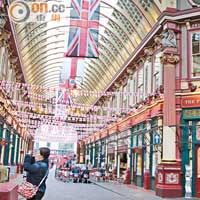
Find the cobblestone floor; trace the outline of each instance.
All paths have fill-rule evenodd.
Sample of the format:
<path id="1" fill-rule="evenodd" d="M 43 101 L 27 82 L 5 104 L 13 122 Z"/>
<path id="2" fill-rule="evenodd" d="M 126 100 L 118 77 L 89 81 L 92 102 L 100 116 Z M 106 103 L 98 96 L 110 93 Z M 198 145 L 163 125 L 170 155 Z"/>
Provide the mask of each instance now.
<path id="1" fill-rule="evenodd" d="M 155 200 L 164 199 L 162 198 L 157 197 L 153 191 L 147 191 L 140 189 L 136 189 L 128 187 L 125 185 L 114 184 L 108 183 L 103 183 L 99 182 L 94 184 L 69 183 L 64 183 L 55 179 L 54 176 L 54 172 L 55 171 L 51 170 L 47 183 L 47 190 L 45 195 L 44 200 Z M 177 200 L 181 200 L 185 198 L 178 198 L 180 199 L 175 199 Z"/>

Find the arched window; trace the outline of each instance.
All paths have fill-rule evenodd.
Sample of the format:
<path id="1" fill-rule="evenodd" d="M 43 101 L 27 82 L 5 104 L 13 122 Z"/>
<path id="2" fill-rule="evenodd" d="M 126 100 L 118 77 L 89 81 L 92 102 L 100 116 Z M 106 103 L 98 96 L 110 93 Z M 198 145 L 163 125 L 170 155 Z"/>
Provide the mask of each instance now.
<path id="1" fill-rule="evenodd" d="M 199 78 L 200 76 L 200 33 L 193 33 L 192 36 L 192 58 L 191 73 L 191 77 L 194 78 Z"/>
<path id="2" fill-rule="evenodd" d="M 138 100 L 139 102 L 143 100 L 144 96 L 144 67 L 142 67 L 138 72 Z"/>
<path id="3" fill-rule="evenodd" d="M 156 54 L 154 62 L 153 71 L 153 91 L 154 91 L 160 87 L 161 84 L 162 86 L 162 64 L 160 59 L 162 54 L 161 52 L 160 52 Z"/>
<path id="4" fill-rule="evenodd" d="M 146 98 L 151 92 L 151 70 L 152 72 L 151 67 L 151 62 L 147 60 L 144 65 L 144 93 Z"/>

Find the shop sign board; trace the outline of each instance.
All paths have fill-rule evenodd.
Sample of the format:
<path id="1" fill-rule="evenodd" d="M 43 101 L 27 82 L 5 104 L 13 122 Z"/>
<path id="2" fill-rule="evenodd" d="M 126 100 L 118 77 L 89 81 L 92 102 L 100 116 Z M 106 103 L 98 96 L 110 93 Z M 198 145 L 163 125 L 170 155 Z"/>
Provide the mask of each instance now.
<path id="1" fill-rule="evenodd" d="M 196 107 L 200 107 L 200 96 L 194 96 L 190 97 L 183 97 L 181 100 L 181 107 L 186 108 Z"/>

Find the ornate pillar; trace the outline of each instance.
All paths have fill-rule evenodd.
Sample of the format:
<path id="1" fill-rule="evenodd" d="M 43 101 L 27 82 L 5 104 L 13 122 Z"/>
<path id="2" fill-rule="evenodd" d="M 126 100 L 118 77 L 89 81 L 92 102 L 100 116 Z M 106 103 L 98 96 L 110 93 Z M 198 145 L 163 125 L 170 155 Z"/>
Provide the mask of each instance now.
<path id="1" fill-rule="evenodd" d="M 182 197 L 181 170 L 181 166 L 180 162 L 177 162 L 176 157 L 176 104 L 175 100 L 176 80 L 176 66 L 179 61 L 179 56 L 177 55 L 176 40 L 176 36 L 173 30 L 169 30 L 169 27 L 176 27 L 176 25 L 170 23 L 165 25 L 164 24 L 165 31 L 163 34 L 162 44 L 165 48 L 163 52 L 161 59 L 163 66 L 163 70 L 164 80 L 163 84 L 164 88 L 164 95 L 163 118 L 163 136 L 162 143 L 163 147 L 162 152 L 162 162 L 158 165 L 157 170 L 157 174 L 156 195 L 166 198 L 173 197 Z"/>

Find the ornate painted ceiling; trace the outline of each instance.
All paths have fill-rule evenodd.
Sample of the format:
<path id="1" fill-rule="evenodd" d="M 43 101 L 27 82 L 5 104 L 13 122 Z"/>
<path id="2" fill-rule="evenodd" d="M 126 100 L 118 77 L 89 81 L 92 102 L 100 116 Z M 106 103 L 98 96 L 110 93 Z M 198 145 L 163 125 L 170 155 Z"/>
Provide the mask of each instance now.
<path id="1" fill-rule="evenodd" d="M 84 66 L 84 72 L 82 75 L 82 80 L 79 86 L 80 87 L 85 90 L 90 90 L 103 91 L 120 68 L 124 64 L 131 54 L 151 29 L 155 23 L 157 18 L 161 12 L 161 2 L 158 0 L 101 0 L 100 17 L 99 44 L 99 58 L 95 59 L 91 59 L 87 58 L 83 60 Z M 26 81 L 30 84 L 41 85 L 48 87 L 56 87 L 59 83 L 60 72 L 63 67 L 67 67 L 63 63 L 66 58 L 63 57 L 66 44 L 66 29 L 69 28 L 69 23 L 64 23 L 46 22 L 41 24 L 35 23 L 29 23 L 19 24 L 15 26 L 17 41 L 21 54 Z M 78 102 L 93 104 L 97 97 L 81 97 Z M 101 81 L 99 81 L 99 77 L 101 77 Z"/>

